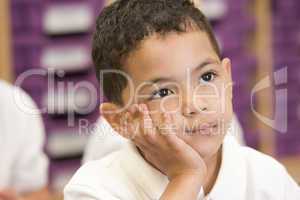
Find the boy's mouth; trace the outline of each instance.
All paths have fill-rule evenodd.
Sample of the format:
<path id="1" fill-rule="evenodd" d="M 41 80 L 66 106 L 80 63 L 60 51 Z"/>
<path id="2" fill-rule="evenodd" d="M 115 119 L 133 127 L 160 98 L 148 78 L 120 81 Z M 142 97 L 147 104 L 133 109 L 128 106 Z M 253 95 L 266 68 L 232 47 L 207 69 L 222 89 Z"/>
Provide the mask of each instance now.
<path id="1" fill-rule="evenodd" d="M 199 126 L 196 126 L 192 128 L 185 128 L 185 132 L 188 134 L 201 134 L 205 135 L 212 134 L 214 129 L 216 129 L 218 125 L 215 121 L 214 123 L 209 123 L 203 124 Z"/>

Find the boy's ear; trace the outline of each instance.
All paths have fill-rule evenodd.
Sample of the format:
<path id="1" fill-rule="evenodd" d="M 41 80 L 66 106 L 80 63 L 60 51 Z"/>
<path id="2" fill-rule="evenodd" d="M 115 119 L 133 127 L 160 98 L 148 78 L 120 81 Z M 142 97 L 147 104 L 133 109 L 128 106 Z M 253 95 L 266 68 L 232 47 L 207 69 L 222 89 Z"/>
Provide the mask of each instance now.
<path id="1" fill-rule="evenodd" d="M 230 89 L 230 98 L 232 99 L 233 83 L 231 69 L 231 60 L 228 58 L 224 58 L 222 61 L 222 67 L 224 68 L 228 78 L 228 85 L 226 86 L 226 90 L 229 89 Z"/>
<path id="2" fill-rule="evenodd" d="M 232 81 L 231 68 L 231 60 L 229 58 L 224 58 L 222 61 L 222 65 L 225 70 L 226 70 L 226 74 L 227 73 L 230 80 L 231 81 Z"/>

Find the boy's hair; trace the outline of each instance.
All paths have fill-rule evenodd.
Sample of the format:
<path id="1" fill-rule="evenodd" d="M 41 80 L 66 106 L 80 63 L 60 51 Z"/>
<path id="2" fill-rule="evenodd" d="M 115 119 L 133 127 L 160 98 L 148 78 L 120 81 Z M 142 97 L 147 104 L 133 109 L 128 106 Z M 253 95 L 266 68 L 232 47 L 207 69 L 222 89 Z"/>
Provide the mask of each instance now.
<path id="1" fill-rule="evenodd" d="M 199 30 L 206 32 L 217 55 L 221 58 L 219 47 L 209 22 L 199 9 L 189 0 L 118 0 L 106 7 L 105 7 L 98 17 L 96 23 L 96 30 L 93 36 L 92 58 L 95 66 L 98 80 L 100 80 L 100 71 L 105 69 L 114 70 L 120 70 L 125 71 L 121 66 L 130 53 L 137 49 L 142 40 L 156 33 L 162 36 L 172 32 L 181 33 L 187 32 L 189 28 L 195 27 Z M 116 73 L 106 73 L 102 78 L 102 89 L 107 100 L 118 105 L 123 105 L 121 91 L 126 87 L 127 81 L 124 77 Z"/>

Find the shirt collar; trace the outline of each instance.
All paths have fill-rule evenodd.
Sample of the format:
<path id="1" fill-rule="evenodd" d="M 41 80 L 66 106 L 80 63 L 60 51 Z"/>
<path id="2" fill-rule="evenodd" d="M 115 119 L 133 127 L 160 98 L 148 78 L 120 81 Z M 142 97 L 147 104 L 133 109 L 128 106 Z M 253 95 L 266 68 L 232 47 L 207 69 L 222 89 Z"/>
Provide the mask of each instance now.
<path id="1" fill-rule="evenodd" d="M 132 178 L 135 184 L 148 195 L 150 199 L 158 199 L 164 191 L 169 181 L 167 177 L 159 171 L 153 167 L 141 156 L 136 147 L 133 143 L 129 141 L 126 146 L 124 152 L 123 150 L 124 156 L 122 156 L 122 163 L 125 171 L 130 178 Z"/>
<path id="2" fill-rule="evenodd" d="M 246 166 L 245 162 L 241 153 L 241 147 L 233 136 L 225 136 L 222 147 L 222 161 L 220 169 L 215 183 L 212 189 L 208 195 L 207 194 L 207 199 L 211 200 L 232 199 L 245 199 L 246 189 Z"/>
<path id="3" fill-rule="evenodd" d="M 224 139 L 222 147 L 222 160 L 220 169 L 218 174 L 217 179 L 210 193 L 205 196 L 205 199 L 213 200 L 226 199 L 243 199 L 246 189 L 245 164 L 242 159 L 241 153 L 240 153 L 238 148 L 240 147 L 236 140 L 232 136 L 228 135 Z M 125 171 L 135 184 L 148 195 L 150 199 L 159 199 L 162 194 L 167 186 L 169 181 L 167 177 L 144 160 L 138 151 L 136 147 L 132 142 L 128 142 L 123 152 L 122 161 L 121 161 Z M 199 193 L 198 199 L 203 199 L 204 195 L 202 187 Z"/>

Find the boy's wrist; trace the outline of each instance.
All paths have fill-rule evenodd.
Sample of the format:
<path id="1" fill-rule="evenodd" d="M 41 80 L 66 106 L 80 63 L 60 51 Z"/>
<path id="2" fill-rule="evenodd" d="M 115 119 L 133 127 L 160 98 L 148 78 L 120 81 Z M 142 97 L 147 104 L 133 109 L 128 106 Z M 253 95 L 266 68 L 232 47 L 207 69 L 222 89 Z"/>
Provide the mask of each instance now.
<path id="1" fill-rule="evenodd" d="M 196 180 L 203 182 L 205 178 L 205 172 L 203 172 L 199 170 L 190 170 L 186 171 L 179 173 L 174 174 L 169 176 L 169 180 L 171 181 L 175 179 L 181 179 L 181 178 L 193 180 L 193 179 Z"/>
<path id="2" fill-rule="evenodd" d="M 185 172 L 178 174 L 174 175 L 170 177 L 169 178 L 170 182 L 174 181 L 191 183 L 195 184 L 196 187 L 198 185 L 200 187 L 202 186 L 204 182 L 205 176 L 202 172 L 198 172 L 188 171 L 189 172 Z"/>
<path id="3" fill-rule="evenodd" d="M 173 176 L 169 179 L 170 181 L 166 189 L 160 199 L 160 200 L 164 200 L 185 199 L 196 199 L 198 196 L 202 186 L 204 185 L 204 181 L 203 175 L 199 174 L 201 173 L 187 172 L 189 173 L 183 173 Z"/>

